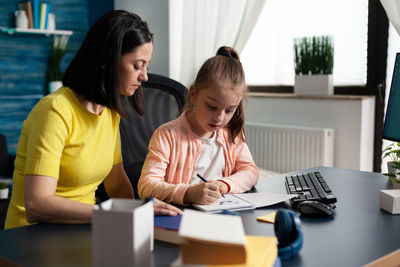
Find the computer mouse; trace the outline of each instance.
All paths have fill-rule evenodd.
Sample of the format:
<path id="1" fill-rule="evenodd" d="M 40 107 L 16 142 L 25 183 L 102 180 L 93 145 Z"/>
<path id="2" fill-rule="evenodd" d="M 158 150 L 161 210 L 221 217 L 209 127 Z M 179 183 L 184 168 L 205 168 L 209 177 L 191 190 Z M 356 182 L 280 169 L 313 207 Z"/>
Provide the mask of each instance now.
<path id="1" fill-rule="evenodd" d="M 332 216 L 334 213 L 334 209 L 328 205 L 325 204 L 317 201 L 303 201 L 297 205 L 297 209 L 301 212 L 302 215 L 320 217 L 325 217 Z"/>

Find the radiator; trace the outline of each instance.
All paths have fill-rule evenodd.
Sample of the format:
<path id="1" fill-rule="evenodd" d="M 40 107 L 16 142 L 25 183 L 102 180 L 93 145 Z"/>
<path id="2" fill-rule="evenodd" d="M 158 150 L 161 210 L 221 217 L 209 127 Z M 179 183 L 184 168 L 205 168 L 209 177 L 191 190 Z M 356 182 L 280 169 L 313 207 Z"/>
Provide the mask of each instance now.
<path id="1" fill-rule="evenodd" d="M 245 130 L 247 139 L 247 143 L 257 166 L 264 169 L 280 173 L 289 172 L 319 166 L 324 166 L 333 167 L 334 149 L 334 130 L 327 128 L 315 128 L 255 123 L 247 123 Z"/>

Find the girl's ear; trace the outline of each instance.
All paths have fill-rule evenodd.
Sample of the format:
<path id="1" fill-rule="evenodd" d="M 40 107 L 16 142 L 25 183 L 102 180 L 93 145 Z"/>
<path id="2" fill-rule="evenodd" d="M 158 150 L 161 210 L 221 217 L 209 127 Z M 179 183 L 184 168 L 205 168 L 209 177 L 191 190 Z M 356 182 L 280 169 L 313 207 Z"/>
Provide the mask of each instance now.
<path id="1" fill-rule="evenodd" d="M 195 88 L 193 84 L 191 87 L 190 85 L 189 92 L 189 99 L 191 103 L 194 103 L 197 93 Z"/>

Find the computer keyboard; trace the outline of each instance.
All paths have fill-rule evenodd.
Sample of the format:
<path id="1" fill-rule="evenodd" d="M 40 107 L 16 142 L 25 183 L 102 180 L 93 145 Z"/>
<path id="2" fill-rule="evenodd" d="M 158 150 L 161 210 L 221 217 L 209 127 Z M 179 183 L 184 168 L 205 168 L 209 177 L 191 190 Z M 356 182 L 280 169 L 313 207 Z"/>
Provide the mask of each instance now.
<path id="1" fill-rule="evenodd" d="M 330 188 L 325 180 L 319 172 L 312 172 L 308 173 L 300 174 L 285 177 L 286 179 L 285 183 L 288 194 L 298 194 L 298 196 L 291 199 L 291 203 L 295 206 L 301 202 L 308 200 L 312 200 L 321 202 L 325 204 L 332 204 L 337 202 L 337 199 Z"/>

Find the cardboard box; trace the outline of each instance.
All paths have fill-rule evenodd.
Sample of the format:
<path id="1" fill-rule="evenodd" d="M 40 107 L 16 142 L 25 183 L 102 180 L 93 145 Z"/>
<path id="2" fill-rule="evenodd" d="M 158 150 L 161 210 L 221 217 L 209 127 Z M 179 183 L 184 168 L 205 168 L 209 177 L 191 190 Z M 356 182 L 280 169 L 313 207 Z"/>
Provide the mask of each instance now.
<path id="1" fill-rule="evenodd" d="M 141 200 L 125 199 L 120 199 L 112 198 L 94 207 L 92 219 L 92 252 L 93 266 L 151 266 L 151 253 L 153 238 L 154 218 L 153 201 L 145 202 Z"/>
<path id="2" fill-rule="evenodd" d="M 400 189 L 398 190 L 380 190 L 380 201 L 381 209 L 385 210 L 392 214 L 400 214 Z"/>

